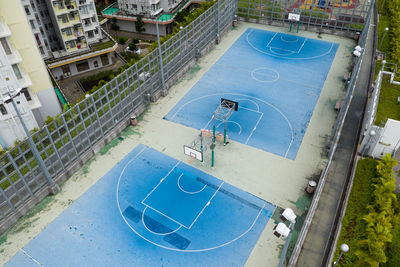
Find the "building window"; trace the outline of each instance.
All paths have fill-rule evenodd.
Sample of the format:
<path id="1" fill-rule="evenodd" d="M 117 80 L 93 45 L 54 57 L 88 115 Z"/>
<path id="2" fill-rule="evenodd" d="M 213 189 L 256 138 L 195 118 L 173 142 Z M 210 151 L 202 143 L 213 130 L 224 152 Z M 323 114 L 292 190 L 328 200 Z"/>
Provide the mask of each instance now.
<path id="1" fill-rule="evenodd" d="M 77 71 L 80 72 L 88 70 L 90 68 L 88 62 L 86 61 L 82 62 L 80 62 L 76 64 Z"/>
<path id="2" fill-rule="evenodd" d="M 36 27 L 34 21 L 35 20 L 31 20 L 29 21 L 32 29 L 36 29 Z"/>
<path id="3" fill-rule="evenodd" d="M 71 28 L 67 28 L 64 30 L 67 36 L 68 36 L 72 35 L 72 31 Z"/>
<path id="4" fill-rule="evenodd" d="M 31 101 L 32 99 L 28 90 L 28 88 L 23 88 L 21 91 L 21 93 L 23 93 L 27 101 Z"/>
<path id="5" fill-rule="evenodd" d="M 0 104 L 0 111 L 2 115 L 7 115 L 8 114 L 6 109 L 4 105 L 2 104 Z"/>
<path id="6" fill-rule="evenodd" d="M 108 65 L 109 63 L 109 61 L 108 54 L 104 54 L 100 56 L 102 64 L 102 66 Z"/>
<path id="7" fill-rule="evenodd" d="M 6 54 L 9 55 L 12 53 L 9 45 L 8 44 L 7 40 L 4 38 L 0 38 L 0 41 Z"/>
<path id="8" fill-rule="evenodd" d="M 40 52 L 43 56 L 45 53 L 43 47 L 41 47 L 43 46 L 39 47 Z"/>
<path id="9" fill-rule="evenodd" d="M 88 36 L 89 39 L 94 37 L 93 31 L 89 31 L 87 32 Z"/>
<path id="10" fill-rule="evenodd" d="M 13 64 L 12 66 L 12 70 L 13 68 L 14 73 L 16 76 L 18 80 L 22 79 L 22 75 L 20 70 L 17 64 Z"/>
<path id="11" fill-rule="evenodd" d="M 31 13 L 29 9 L 29 6 L 24 6 L 25 11 L 28 16 L 32 14 Z"/>
<path id="12" fill-rule="evenodd" d="M 71 41 L 67 41 L 66 44 L 67 48 L 75 48 L 76 46 L 75 41 L 73 40 Z"/>
<path id="13" fill-rule="evenodd" d="M 98 68 L 99 65 L 97 60 L 93 62 L 95 68 Z"/>

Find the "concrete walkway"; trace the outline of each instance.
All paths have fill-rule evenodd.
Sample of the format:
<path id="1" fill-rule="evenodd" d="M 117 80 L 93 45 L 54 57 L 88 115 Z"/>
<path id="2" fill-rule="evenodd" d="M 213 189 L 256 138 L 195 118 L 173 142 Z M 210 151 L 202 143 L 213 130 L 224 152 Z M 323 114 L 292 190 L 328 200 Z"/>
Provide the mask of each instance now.
<path id="1" fill-rule="evenodd" d="M 353 99 L 347 116 L 344 125 L 341 138 L 340 138 L 337 150 L 328 174 L 327 180 L 316 211 L 297 263 L 298 267 L 315 266 L 328 266 L 324 261 L 324 257 L 325 253 L 329 253 L 329 248 L 332 231 L 334 228 L 336 214 L 345 185 L 346 180 L 352 167 L 352 157 L 357 145 L 358 131 L 362 118 L 362 114 L 366 101 L 369 83 L 371 65 L 373 61 L 373 34 L 374 26 L 371 25 L 367 41 L 364 58 L 356 85 Z"/>

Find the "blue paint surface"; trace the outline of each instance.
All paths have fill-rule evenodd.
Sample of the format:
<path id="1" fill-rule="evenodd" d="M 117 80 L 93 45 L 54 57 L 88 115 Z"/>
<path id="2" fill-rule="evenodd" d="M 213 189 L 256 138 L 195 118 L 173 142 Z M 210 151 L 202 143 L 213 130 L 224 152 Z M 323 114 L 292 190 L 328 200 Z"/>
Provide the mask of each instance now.
<path id="1" fill-rule="evenodd" d="M 232 115 L 227 123 L 228 135 L 230 139 L 245 144 L 291 159 L 295 159 L 309 122 L 336 53 L 338 44 L 305 38 L 298 36 L 249 28 L 176 105 L 165 117 L 165 119 L 198 129 L 212 129 L 212 123 L 211 119 L 220 102 L 221 97 L 239 102 L 239 110 Z M 223 132 L 224 125 L 217 121 L 217 131 Z"/>
<path id="2" fill-rule="evenodd" d="M 139 145 L 109 172 L 75 202 L 6 264 L 6 266 L 37 266 L 41 264 L 45 266 L 243 266 L 275 208 L 275 206 L 201 171 L 176 160 L 143 145 Z M 163 216 L 156 208 L 163 211 Z"/>

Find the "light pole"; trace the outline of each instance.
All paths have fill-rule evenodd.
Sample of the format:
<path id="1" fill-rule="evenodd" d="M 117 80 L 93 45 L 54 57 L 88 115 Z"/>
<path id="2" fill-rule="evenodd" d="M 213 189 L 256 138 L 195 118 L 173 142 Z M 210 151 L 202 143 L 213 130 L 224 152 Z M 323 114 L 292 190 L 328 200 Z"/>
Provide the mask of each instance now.
<path id="1" fill-rule="evenodd" d="M 164 73 L 163 68 L 163 64 L 161 50 L 160 38 L 159 33 L 158 20 L 162 13 L 162 11 L 159 13 L 161 14 L 156 17 L 156 31 L 157 35 L 158 49 L 159 58 L 160 66 L 161 75 L 162 85 L 162 92 L 164 96 L 165 96 L 167 92 L 165 86 Z"/>
<path id="2" fill-rule="evenodd" d="M 20 88 L 14 96 L 12 96 L 9 91 L 8 94 L 8 98 L 5 98 L 4 101 L 7 104 L 11 102 L 16 113 L 20 121 L 27 136 L 27 140 L 33 154 L 40 168 L 48 182 L 49 182 L 50 188 L 51 193 L 54 194 L 58 191 L 59 191 L 59 187 L 54 182 L 51 176 L 46 167 L 44 162 L 39 153 L 25 124 L 21 115 L 14 101 L 14 98 L 20 95 L 20 91 L 21 89 Z"/>
<path id="3" fill-rule="evenodd" d="M 343 243 L 342 245 L 341 243 L 340 249 L 341 251 L 339 256 L 337 260 L 334 262 L 333 267 L 336 267 L 340 260 L 343 254 L 344 253 L 349 251 L 349 246 L 347 244 Z"/>
<path id="4" fill-rule="evenodd" d="M 384 30 L 384 33 L 381 41 L 379 45 L 378 49 L 380 49 L 382 45 L 385 38 L 387 31 L 388 33 L 389 28 L 387 26 Z"/>
<path id="5" fill-rule="evenodd" d="M 293 232 L 294 228 L 296 222 L 294 221 L 295 222 L 291 222 L 289 226 L 290 232 L 286 239 L 283 249 L 281 254 L 280 259 L 278 266 L 278 267 L 282 267 L 284 263 L 286 256 L 287 252 L 290 242 L 291 236 Z"/>

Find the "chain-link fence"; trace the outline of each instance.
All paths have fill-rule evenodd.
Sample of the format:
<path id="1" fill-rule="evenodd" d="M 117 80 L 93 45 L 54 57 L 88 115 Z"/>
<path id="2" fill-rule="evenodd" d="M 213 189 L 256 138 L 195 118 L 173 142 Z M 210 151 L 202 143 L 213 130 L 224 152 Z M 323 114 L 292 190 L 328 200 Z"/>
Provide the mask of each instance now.
<path id="1" fill-rule="evenodd" d="M 265 24 L 269 24 L 278 26 L 282 26 L 286 23 L 291 23 L 288 19 L 288 14 L 293 13 L 300 14 L 300 23 L 301 29 L 305 30 L 327 32 L 349 36 L 354 35 L 354 32 L 361 32 L 369 11 L 372 1 L 365 0 L 309 0 L 238 0 L 238 16 L 247 21 Z"/>
<path id="2" fill-rule="evenodd" d="M 160 96 L 162 84 L 161 75 L 161 63 L 163 68 L 166 88 L 170 88 L 194 63 L 196 58 L 207 52 L 208 48 L 213 46 L 222 33 L 228 31 L 237 7 L 237 2 L 233 0 L 220 0 L 190 24 L 161 45 L 162 63 L 157 48 L 133 66 L 130 67 L 94 93 L 59 116 L 31 136 L 50 174 L 56 182 L 60 182 L 91 157 L 128 124 L 130 116 L 139 116 L 148 104 L 150 100 L 155 101 Z M 4 232 L 13 223 L 36 203 L 49 194 L 48 183 L 40 169 L 27 142 L 24 141 L 0 157 L 0 233 Z"/>
<path id="3" fill-rule="evenodd" d="M 371 23 L 371 19 L 373 12 L 374 1 L 372 1 L 370 10 L 366 19 L 365 26 L 360 36 L 358 44 L 363 50 L 360 57 L 354 57 L 352 74 L 347 87 L 347 91 L 340 110 L 333 128 L 333 131 L 330 144 L 330 150 L 328 158 L 328 162 L 322 173 L 307 215 L 301 230 L 287 266 L 295 266 L 299 255 L 307 234 L 320 199 L 327 177 L 333 158 L 335 154 L 342 131 L 345 119 L 350 107 L 350 105 L 354 95 L 355 84 L 357 80 L 361 67 L 364 56 L 364 50 L 368 35 L 369 27 Z"/>

